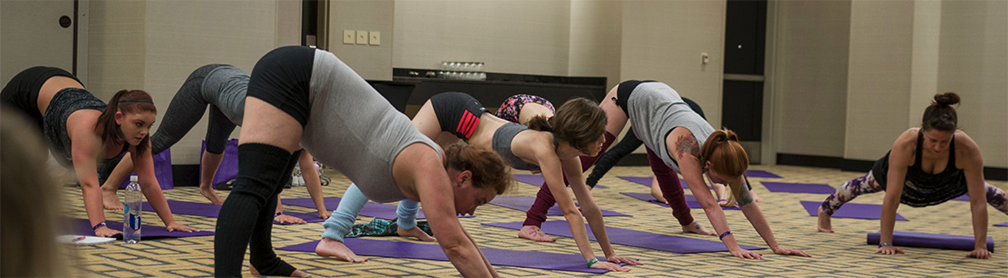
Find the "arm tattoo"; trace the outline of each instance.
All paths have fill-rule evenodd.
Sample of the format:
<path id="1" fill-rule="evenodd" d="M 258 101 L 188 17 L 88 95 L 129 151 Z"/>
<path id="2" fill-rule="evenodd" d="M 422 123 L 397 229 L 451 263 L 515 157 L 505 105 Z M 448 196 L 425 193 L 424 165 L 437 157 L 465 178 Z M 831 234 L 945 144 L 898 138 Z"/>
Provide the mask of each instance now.
<path id="1" fill-rule="evenodd" d="M 753 198 L 751 196 L 747 183 L 743 180 L 742 184 L 739 187 L 738 200 L 738 204 L 740 207 L 748 204 L 753 202 Z"/>
<path id="2" fill-rule="evenodd" d="M 678 160 L 682 159 L 684 154 L 690 153 L 695 157 L 700 158 L 700 151 L 698 145 L 696 141 L 692 136 L 686 135 L 682 135 L 677 138 L 676 146 L 676 150 L 678 154 Z"/>

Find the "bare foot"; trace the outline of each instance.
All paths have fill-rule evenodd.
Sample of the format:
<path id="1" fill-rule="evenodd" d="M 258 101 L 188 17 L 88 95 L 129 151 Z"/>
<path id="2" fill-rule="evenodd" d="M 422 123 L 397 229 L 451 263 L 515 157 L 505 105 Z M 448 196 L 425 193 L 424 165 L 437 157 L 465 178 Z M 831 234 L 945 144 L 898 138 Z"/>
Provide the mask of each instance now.
<path id="1" fill-rule="evenodd" d="M 410 237 L 414 237 L 421 241 L 431 242 L 435 242 L 437 239 L 427 234 L 419 228 L 415 227 L 411 229 L 402 229 L 401 227 L 397 227 L 397 232 L 399 236 Z"/>
<path id="2" fill-rule="evenodd" d="M 834 233 L 831 224 L 831 218 L 828 214 L 824 212 L 821 206 L 818 209 L 818 231 L 828 233 Z"/>
<path id="3" fill-rule="evenodd" d="M 759 202 L 763 202 L 763 199 L 756 194 L 755 191 L 750 190 L 750 194 L 753 199 L 753 201 L 759 203 Z"/>
<path id="4" fill-rule="evenodd" d="M 220 205 L 224 203 L 224 199 L 220 198 L 218 194 L 214 191 L 212 187 L 205 187 L 205 189 L 202 185 L 199 190 L 201 194 L 214 204 Z"/>
<path id="5" fill-rule="evenodd" d="M 557 240 L 541 231 L 539 227 L 528 225 L 530 226 L 523 226 L 519 232 L 518 237 L 541 242 L 554 242 Z"/>
<path id="6" fill-rule="evenodd" d="M 299 270 L 295 270 L 291 275 L 290 277 L 311 277 L 311 275 L 303 271 Z M 249 269 L 250 273 L 254 276 L 261 276 L 260 274 L 255 267 L 250 264 Z"/>
<path id="7" fill-rule="evenodd" d="M 682 231 L 686 233 L 694 233 L 702 235 L 716 235 L 716 233 L 703 227 L 696 222 L 694 222 L 688 225 L 682 226 Z"/>
<path id="8" fill-rule="evenodd" d="M 118 198 L 115 191 L 119 188 L 115 188 L 110 191 L 102 187 L 102 193 L 103 203 L 104 209 L 109 210 L 123 210 L 124 206 Z"/>
<path id="9" fill-rule="evenodd" d="M 334 256 L 340 259 L 350 262 L 365 262 L 369 259 L 358 256 L 355 254 L 341 242 L 330 238 L 323 238 L 316 247 L 315 251 L 317 255 L 324 257 Z"/>

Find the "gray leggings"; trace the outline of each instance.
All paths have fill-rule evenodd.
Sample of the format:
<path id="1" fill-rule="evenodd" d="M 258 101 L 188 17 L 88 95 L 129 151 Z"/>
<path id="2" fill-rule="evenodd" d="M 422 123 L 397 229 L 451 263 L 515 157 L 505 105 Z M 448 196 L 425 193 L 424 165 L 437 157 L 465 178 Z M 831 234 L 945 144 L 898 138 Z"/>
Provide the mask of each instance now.
<path id="1" fill-rule="evenodd" d="M 157 130 L 151 137 L 152 153 L 157 154 L 167 149 L 176 143 L 191 130 L 194 125 L 201 119 L 208 105 L 210 111 L 209 122 L 205 139 L 207 152 L 217 154 L 223 153 L 228 138 L 237 125 L 229 119 L 215 106 L 210 104 L 201 93 L 205 77 L 215 68 L 227 65 L 217 64 L 212 64 L 198 68 L 188 77 L 171 102 L 162 119 L 162 123 Z"/>

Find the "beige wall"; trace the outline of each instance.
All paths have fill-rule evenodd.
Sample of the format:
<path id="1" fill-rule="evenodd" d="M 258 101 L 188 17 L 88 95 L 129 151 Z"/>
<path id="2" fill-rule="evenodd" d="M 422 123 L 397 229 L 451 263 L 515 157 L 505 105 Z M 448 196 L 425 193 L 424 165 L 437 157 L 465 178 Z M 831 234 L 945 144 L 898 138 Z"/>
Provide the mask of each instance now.
<path id="1" fill-rule="evenodd" d="M 776 151 L 782 153 L 842 157 L 844 150 L 845 119 L 847 111 L 847 91 L 848 57 L 850 41 L 851 1 L 778 1 L 774 14 L 778 20 L 768 28 L 768 34 L 772 33 L 773 54 L 767 56 L 767 63 L 772 69 L 766 71 L 769 80 L 765 95 L 771 95 L 774 109 L 772 115 L 774 131 L 772 142 Z"/>
<path id="2" fill-rule="evenodd" d="M 498 0 L 482 1 L 395 1 L 395 16 L 393 66 L 404 68 L 440 68 L 441 61 L 474 61 L 485 62 L 484 71 L 522 74 L 567 75 L 570 45 L 571 1 Z"/>
<path id="3" fill-rule="evenodd" d="M 941 9 L 941 36 L 939 59 L 940 66 L 937 84 L 938 92 L 951 91 L 957 92 L 963 98 L 958 110 L 960 128 L 972 137 L 981 149 L 985 165 L 1002 168 L 1008 166 L 1008 108 L 1008 1 L 943 1 Z M 918 114 L 917 118 L 918 126 L 920 119 Z M 919 108 L 922 114 L 923 108 Z"/>
<path id="4" fill-rule="evenodd" d="M 91 1 L 90 48 L 89 67 L 91 78 L 89 87 L 98 97 L 107 100 L 119 89 L 143 89 L 150 93 L 159 109 L 155 131 L 173 97 L 188 75 L 198 67 L 213 63 L 232 64 L 250 73 L 255 63 L 262 55 L 280 45 L 298 44 L 300 33 L 300 1 L 250 1 L 240 5 L 224 1 Z M 173 164 L 199 164 L 201 140 L 205 137 L 206 121 L 202 120 L 172 150 Z M 236 139 L 239 130 L 231 135 Z M 283 34 L 276 30 L 287 30 Z M 278 20 L 280 15 L 286 20 Z"/>
<path id="5" fill-rule="evenodd" d="M 851 13 L 851 35 L 849 61 L 846 126 L 844 159 L 876 160 L 881 157 L 891 148 L 893 140 L 907 128 L 912 64 L 914 4 L 910 1 L 881 1 L 857 0 L 852 2 Z"/>
<path id="6" fill-rule="evenodd" d="M 393 45 L 397 42 L 394 33 L 396 2 L 391 0 L 375 0 L 373 1 L 331 1 L 329 7 L 330 19 L 329 24 L 328 49 L 366 80 L 392 80 Z M 369 32 L 378 31 L 380 36 L 380 45 L 371 45 L 343 44 L 343 30 L 365 31 Z"/>
<path id="7" fill-rule="evenodd" d="M 571 0 L 570 42 L 568 74 L 572 76 L 594 76 L 607 78 L 607 88 L 612 88 L 620 83 L 620 69 L 622 37 L 622 2 L 610 0 Z"/>
<path id="8" fill-rule="evenodd" d="M 680 94 L 697 102 L 704 110 L 707 118 L 712 126 L 719 127 L 721 122 L 721 108 L 724 42 L 725 1 L 624 1 L 621 55 L 621 80 L 655 80 L 667 83 Z M 709 64 L 701 65 L 701 52 L 709 53 Z"/>

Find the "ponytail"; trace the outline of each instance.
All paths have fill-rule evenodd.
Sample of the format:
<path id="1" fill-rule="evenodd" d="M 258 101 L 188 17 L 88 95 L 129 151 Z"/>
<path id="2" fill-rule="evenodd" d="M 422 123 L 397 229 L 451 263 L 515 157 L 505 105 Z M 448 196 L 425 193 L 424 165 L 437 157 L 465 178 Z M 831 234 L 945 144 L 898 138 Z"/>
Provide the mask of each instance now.
<path id="1" fill-rule="evenodd" d="M 572 147 L 586 154 L 593 153 L 590 148 L 592 144 L 600 140 L 605 132 L 608 117 L 604 110 L 594 101 L 585 98 L 577 97 L 579 98 L 570 99 L 557 109 L 554 116 L 548 119 L 543 116 L 536 116 L 531 119 L 528 124 L 529 129 L 553 132 L 557 140 L 561 142 L 566 142 Z"/>
<path id="2" fill-rule="evenodd" d="M 705 165 L 707 161 L 711 162 L 711 169 L 721 175 L 734 178 L 740 178 L 748 168 L 749 160 L 744 148 L 740 145 L 738 137 L 733 131 L 725 129 L 714 131 L 707 139 L 703 145 L 701 153 L 701 165 Z M 733 203 L 738 199 L 738 195 L 741 191 L 741 182 L 729 184 L 731 198 L 728 202 Z"/>
<path id="3" fill-rule="evenodd" d="M 110 141 L 115 144 L 120 144 L 124 142 L 124 136 L 119 125 L 115 120 L 115 116 L 116 112 L 128 113 L 149 112 L 158 113 L 150 95 L 146 92 L 141 90 L 121 90 L 114 95 L 98 119 L 95 128 L 102 131 L 102 141 Z M 136 155 L 141 155 L 146 150 L 146 146 L 149 145 L 150 135 L 148 134 L 136 148 Z"/>
<path id="4" fill-rule="evenodd" d="M 959 95 L 953 92 L 948 92 L 940 94 L 936 94 L 931 104 L 925 109 L 921 126 L 923 130 L 935 130 L 947 132 L 953 132 L 958 128 L 957 123 L 957 116 L 956 109 L 952 105 L 957 105 L 960 101 Z"/>

